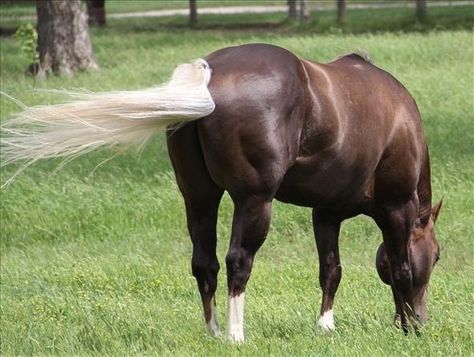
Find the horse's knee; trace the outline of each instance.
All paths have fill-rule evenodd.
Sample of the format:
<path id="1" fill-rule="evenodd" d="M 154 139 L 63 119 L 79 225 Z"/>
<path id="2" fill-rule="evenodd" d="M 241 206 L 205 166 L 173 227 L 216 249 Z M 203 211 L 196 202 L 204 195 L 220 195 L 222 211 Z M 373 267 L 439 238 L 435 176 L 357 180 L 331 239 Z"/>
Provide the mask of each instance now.
<path id="1" fill-rule="evenodd" d="M 226 257 L 226 262 L 228 283 L 229 293 L 232 295 L 237 295 L 244 292 L 246 284 L 249 278 L 252 266 L 252 261 L 253 257 L 247 252 L 242 248 L 237 249 L 230 249 Z"/>
<path id="2" fill-rule="evenodd" d="M 410 292 L 412 289 L 412 271 L 409 262 L 403 262 L 393 267 L 392 265 L 392 276 L 393 282 L 398 290 L 402 292 Z"/>
<path id="3" fill-rule="evenodd" d="M 377 272 L 380 278 L 385 284 L 389 285 L 391 284 L 390 271 L 390 267 L 384 244 L 382 243 L 379 247 L 377 251 L 376 258 L 376 266 Z"/>

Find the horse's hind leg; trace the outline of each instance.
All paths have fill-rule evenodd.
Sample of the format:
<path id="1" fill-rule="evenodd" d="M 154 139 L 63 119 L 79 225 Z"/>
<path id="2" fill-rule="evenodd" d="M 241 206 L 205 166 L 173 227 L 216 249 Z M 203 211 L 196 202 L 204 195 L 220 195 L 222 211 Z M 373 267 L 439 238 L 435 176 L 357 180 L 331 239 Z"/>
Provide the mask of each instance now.
<path id="1" fill-rule="evenodd" d="M 216 254 L 216 227 L 218 208 L 221 196 L 218 192 L 208 192 L 208 194 L 202 193 L 196 196 L 187 194 L 185 198 L 188 227 L 193 245 L 192 261 L 191 264 L 193 276 L 196 278 L 203 305 L 204 317 L 207 329 L 210 334 L 214 336 L 221 335 L 217 320 L 217 316 L 215 296 L 217 285 L 217 277 L 220 266 Z"/>
<path id="2" fill-rule="evenodd" d="M 339 254 L 338 240 L 340 228 L 340 219 L 313 210 L 313 224 L 319 259 L 319 276 L 320 284 L 323 293 L 319 320 L 318 321 L 319 326 L 324 330 L 329 331 L 335 329 L 333 314 L 332 310 L 334 299 L 341 277 L 341 268 Z"/>
<path id="3" fill-rule="evenodd" d="M 219 336 L 220 332 L 217 320 L 215 293 L 217 286 L 217 276 L 219 269 L 219 263 L 216 256 L 216 227 L 219 203 L 223 192 L 212 180 L 207 171 L 197 137 L 195 123 L 189 123 L 175 132 L 171 132 L 168 136 L 168 148 L 175 172 L 178 184 L 185 201 L 188 230 L 193 244 L 192 263 L 192 272 L 197 282 L 202 301 L 205 321 L 207 329 L 212 336 Z"/>
<path id="4" fill-rule="evenodd" d="M 235 342 L 243 342 L 244 338 L 244 330 L 243 326 L 245 289 L 250 275 L 255 255 L 257 251 L 263 243 L 269 230 L 271 211 L 271 199 L 265 195 L 256 194 L 234 199 L 235 208 L 234 212 L 231 241 L 229 249 L 226 259 L 228 286 L 228 305 L 227 336 L 230 341 Z"/>

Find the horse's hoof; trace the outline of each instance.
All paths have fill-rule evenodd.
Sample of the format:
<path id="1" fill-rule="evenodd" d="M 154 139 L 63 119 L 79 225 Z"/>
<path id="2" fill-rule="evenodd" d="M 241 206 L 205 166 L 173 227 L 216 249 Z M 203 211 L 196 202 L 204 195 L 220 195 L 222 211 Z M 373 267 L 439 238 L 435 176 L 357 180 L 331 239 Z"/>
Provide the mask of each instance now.
<path id="1" fill-rule="evenodd" d="M 328 310 L 321 315 L 318 320 L 318 324 L 322 330 L 322 331 L 327 332 L 334 331 L 335 329 L 333 314 L 332 310 Z"/>
<path id="2" fill-rule="evenodd" d="M 402 327 L 401 322 L 401 318 L 400 314 L 395 314 L 393 323 L 397 328 L 401 329 Z"/>
<path id="3" fill-rule="evenodd" d="M 244 343 L 244 337 L 243 333 L 232 333 L 227 335 L 227 340 L 232 344 L 240 344 Z"/>
<path id="4" fill-rule="evenodd" d="M 208 333 L 210 336 L 218 338 L 222 336 L 222 334 L 218 326 L 212 326 L 208 324 L 206 327 L 206 329 Z"/>
<path id="5" fill-rule="evenodd" d="M 215 337 L 221 337 L 222 335 L 220 329 L 214 314 L 213 316 L 214 317 L 209 320 L 211 321 L 206 322 L 206 330 L 210 336 Z"/>
<path id="6" fill-rule="evenodd" d="M 422 328 L 423 324 L 424 323 L 420 322 L 419 317 L 414 318 L 410 319 L 410 323 L 405 326 L 402 326 L 401 318 L 400 314 L 395 314 L 394 319 L 394 324 L 397 328 L 402 329 L 405 335 L 408 335 L 409 330 L 409 326 L 411 326 L 417 337 L 421 335 L 420 330 Z"/>

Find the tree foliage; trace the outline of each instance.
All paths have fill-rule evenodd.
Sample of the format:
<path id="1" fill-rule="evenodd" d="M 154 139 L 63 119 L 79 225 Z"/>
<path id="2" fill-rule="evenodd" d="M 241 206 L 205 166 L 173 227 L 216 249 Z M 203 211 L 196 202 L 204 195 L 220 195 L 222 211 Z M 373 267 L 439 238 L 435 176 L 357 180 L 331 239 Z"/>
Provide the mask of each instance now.
<path id="1" fill-rule="evenodd" d="M 31 64 L 36 65 L 39 61 L 39 54 L 37 50 L 37 44 L 38 36 L 37 32 L 35 28 L 30 22 L 19 27 L 17 31 L 15 32 L 14 37 L 21 45 L 21 50 L 27 57 Z"/>

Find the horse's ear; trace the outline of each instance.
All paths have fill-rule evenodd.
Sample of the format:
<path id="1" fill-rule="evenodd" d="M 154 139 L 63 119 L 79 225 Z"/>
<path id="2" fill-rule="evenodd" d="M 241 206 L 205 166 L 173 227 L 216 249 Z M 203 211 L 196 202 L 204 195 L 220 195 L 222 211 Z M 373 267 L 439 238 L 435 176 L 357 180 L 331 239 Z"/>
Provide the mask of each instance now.
<path id="1" fill-rule="evenodd" d="M 434 223 L 437 219 L 441 210 L 441 208 L 443 203 L 443 199 L 442 199 L 432 208 L 431 213 L 431 215 Z"/>

